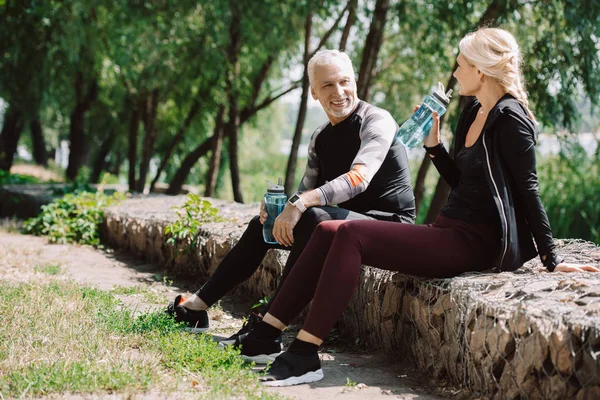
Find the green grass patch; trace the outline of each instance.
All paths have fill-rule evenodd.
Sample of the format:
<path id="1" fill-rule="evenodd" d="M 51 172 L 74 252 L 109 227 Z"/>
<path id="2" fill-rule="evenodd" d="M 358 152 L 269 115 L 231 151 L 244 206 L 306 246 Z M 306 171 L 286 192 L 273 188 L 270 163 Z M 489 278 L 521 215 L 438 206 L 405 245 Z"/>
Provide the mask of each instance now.
<path id="1" fill-rule="evenodd" d="M 42 273 L 49 275 L 58 275 L 62 273 L 63 271 L 61 266 L 57 264 L 49 264 L 45 265 L 41 265 L 35 266 L 34 270 L 37 272 Z"/>
<path id="2" fill-rule="evenodd" d="M 135 286 L 117 286 L 113 287 L 110 291 L 114 294 L 141 297 L 144 302 L 154 304 L 163 304 L 169 299 L 163 294 L 152 291 L 151 287 L 143 285 L 137 285 Z"/>
<path id="3" fill-rule="evenodd" d="M 3 397 L 42 396 L 54 393 L 101 393 L 105 392 L 132 393 L 148 392 L 171 393 L 175 390 L 209 398 L 221 398 L 238 397 L 254 399 L 281 398 L 269 394 L 258 384 L 256 376 L 233 349 L 220 349 L 210 337 L 188 333 L 170 317 L 160 311 L 136 316 L 110 292 L 79 285 L 71 281 L 55 282 L 48 283 L 14 284 L 0 283 L 0 381 L 0 393 Z"/>

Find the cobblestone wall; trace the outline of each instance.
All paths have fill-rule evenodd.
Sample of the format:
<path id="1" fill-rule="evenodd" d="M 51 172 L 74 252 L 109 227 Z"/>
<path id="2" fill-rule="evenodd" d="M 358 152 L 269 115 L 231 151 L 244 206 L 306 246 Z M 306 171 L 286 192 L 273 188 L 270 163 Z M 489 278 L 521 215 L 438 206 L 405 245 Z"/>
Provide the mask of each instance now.
<path id="1" fill-rule="evenodd" d="M 340 334 L 357 339 L 369 346 L 381 347 L 394 352 L 400 357 L 411 357 L 421 370 L 471 390 L 474 395 L 497 399 L 600 399 L 600 276 L 588 274 L 548 274 L 537 260 L 533 260 L 515 273 L 489 273 L 465 275 L 450 280 L 425 280 L 365 267 L 359 287 L 340 323 Z M 231 222 L 203 225 L 201 243 L 193 253 L 182 254 L 165 245 L 164 227 L 176 218 L 171 206 L 183 204 L 185 198 L 181 196 L 132 199 L 107 211 L 103 234 L 104 241 L 166 266 L 174 273 L 194 277 L 199 283 L 213 272 L 223 257 L 236 242 L 257 210 L 257 206 L 247 206 L 211 200 Z M 287 253 L 282 251 L 270 251 L 255 275 L 238 289 L 256 298 L 269 294 L 275 287 Z M 599 263 L 600 248 L 589 243 L 574 241 L 559 241 L 559 251 L 569 259 Z"/>

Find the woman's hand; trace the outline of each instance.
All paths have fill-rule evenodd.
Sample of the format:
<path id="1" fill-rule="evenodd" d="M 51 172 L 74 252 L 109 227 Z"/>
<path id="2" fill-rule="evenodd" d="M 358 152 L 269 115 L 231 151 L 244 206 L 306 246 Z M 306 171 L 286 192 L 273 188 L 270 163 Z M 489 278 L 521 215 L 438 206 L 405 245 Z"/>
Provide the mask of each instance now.
<path id="1" fill-rule="evenodd" d="M 425 147 L 434 147 L 438 145 L 441 141 L 439 129 L 440 124 L 439 123 L 439 117 L 438 113 L 434 111 L 432 114 L 433 124 L 427 137 L 425 137 L 424 142 Z M 416 112 L 421 105 L 417 105 L 413 108 L 413 112 Z"/>
<path id="2" fill-rule="evenodd" d="M 554 272 L 600 272 L 600 269 L 591 265 L 578 264 L 574 263 L 568 263 L 562 262 L 555 267 Z"/>

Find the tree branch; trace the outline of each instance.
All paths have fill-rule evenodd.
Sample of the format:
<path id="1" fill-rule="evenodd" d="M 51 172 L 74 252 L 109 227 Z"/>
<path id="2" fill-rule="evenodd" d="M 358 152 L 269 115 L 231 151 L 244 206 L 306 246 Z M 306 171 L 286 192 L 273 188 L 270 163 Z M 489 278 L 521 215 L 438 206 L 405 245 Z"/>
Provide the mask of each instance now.
<path id="1" fill-rule="evenodd" d="M 346 12 L 350 7 L 352 0 L 350 0 L 340 14 L 332 26 L 325 34 L 322 38 L 315 50 L 312 52 L 308 58 L 309 59 L 322 47 L 337 28 L 342 19 Z"/>

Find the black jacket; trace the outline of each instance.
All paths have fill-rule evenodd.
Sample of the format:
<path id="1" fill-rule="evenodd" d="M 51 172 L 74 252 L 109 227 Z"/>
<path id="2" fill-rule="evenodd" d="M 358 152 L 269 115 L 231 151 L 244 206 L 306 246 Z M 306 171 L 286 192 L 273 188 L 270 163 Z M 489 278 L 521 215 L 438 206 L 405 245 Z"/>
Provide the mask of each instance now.
<path id="1" fill-rule="evenodd" d="M 483 137 L 483 144 L 481 148 L 487 179 L 499 213 L 502 232 L 500 251 L 494 265 L 505 271 L 515 270 L 539 253 L 545 266 L 552 272 L 560 261 L 555 252 L 551 228 L 544 208 L 539 197 L 535 150 L 534 146 L 537 139 L 537 131 L 534 122 L 529 118 L 523 105 L 509 93 L 501 98 L 490 112 L 481 133 Z M 432 160 L 442 176 L 451 187 L 456 187 L 460 174 L 454 162 L 441 145 L 426 150 L 435 156 Z M 467 132 L 475 118 L 480 105 L 476 98 L 471 98 L 460 116 L 455 139 L 455 156 L 464 146 Z M 537 246 L 538 251 L 533 243 L 532 236 Z"/>

